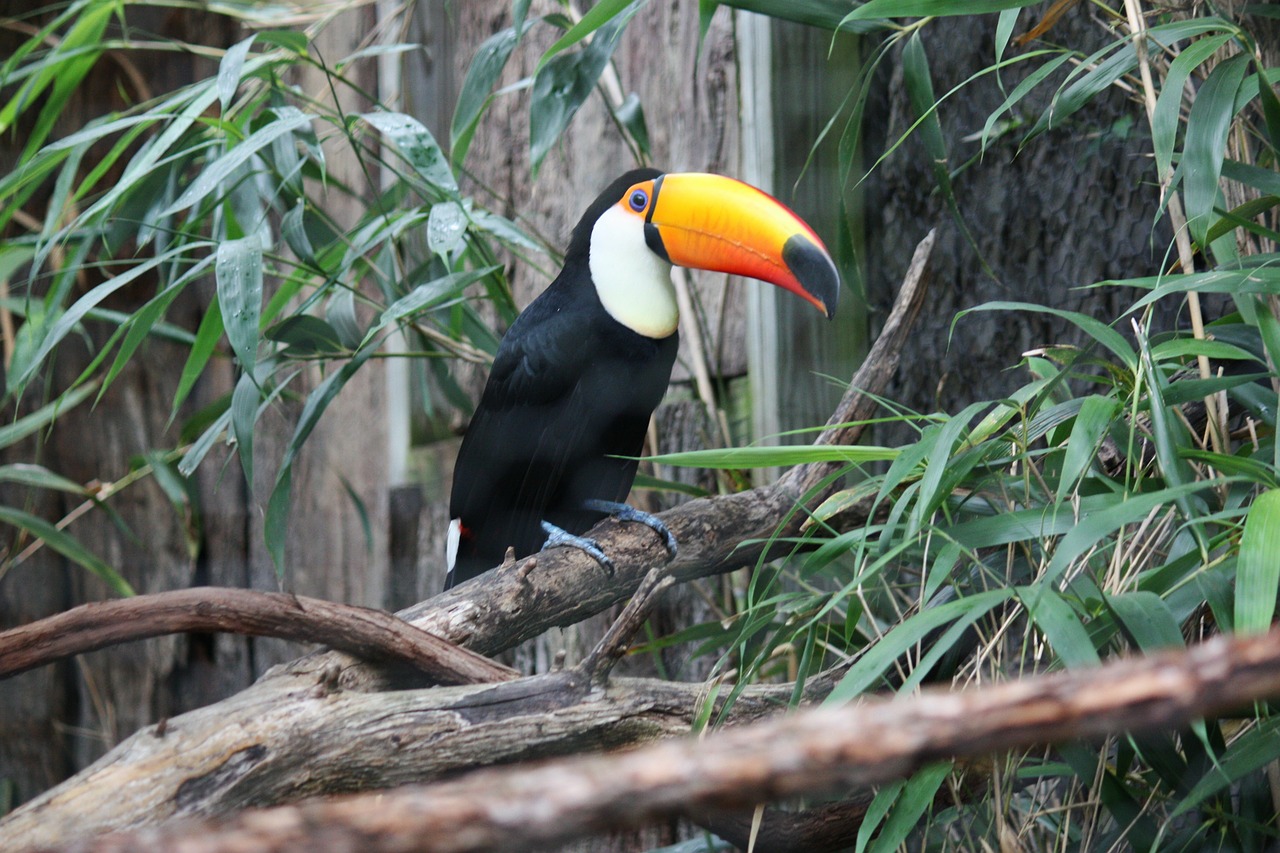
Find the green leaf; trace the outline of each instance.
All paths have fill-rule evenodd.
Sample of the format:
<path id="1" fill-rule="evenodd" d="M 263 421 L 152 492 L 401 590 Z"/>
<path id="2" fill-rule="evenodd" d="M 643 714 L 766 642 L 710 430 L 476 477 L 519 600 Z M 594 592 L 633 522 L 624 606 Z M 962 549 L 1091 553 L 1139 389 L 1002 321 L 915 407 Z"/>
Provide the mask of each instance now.
<path id="1" fill-rule="evenodd" d="M 988 612 L 1016 594 L 1013 589 L 996 589 L 969 596 L 935 607 L 926 609 L 908 618 L 892 628 L 859 659 L 852 665 L 826 699 L 823 704 L 841 704 L 856 698 L 877 682 L 900 657 L 936 628 L 958 618 Z"/>
<path id="2" fill-rule="evenodd" d="M 1208 798 L 1234 784 L 1241 779 L 1280 758 L 1280 718 L 1268 718 L 1261 721 L 1256 728 L 1235 739 L 1207 773 L 1201 778 L 1187 795 L 1170 813 L 1169 818 L 1173 819 L 1191 810 Z"/>
<path id="3" fill-rule="evenodd" d="M 1100 662 L 1098 654 L 1079 616 L 1070 605 L 1057 591 L 1043 583 L 1020 589 L 1018 595 L 1023 602 L 1033 623 L 1042 631 L 1052 649 L 1067 667 L 1097 666 Z"/>
<path id="4" fill-rule="evenodd" d="M 921 818 L 933 805 L 938 791 L 951 772 L 951 763 L 938 763 L 920 770 L 913 774 L 896 798 L 885 822 L 870 849 L 871 853 L 893 853 L 906 841 L 908 835 L 920 825 Z"/>
<path id="5" fill-rule="evenodd" d="M 0 448 L 5 448 L 50 425 L 61 415 L 81 403 L 97 389 L 97 383 L 88 383 L 63 393 L 60 397 L 35 411 L 0 427 Z"/>
<path id="6" fill-rule="evenodd" d="M 1245 55 L 1237 55 L 1218 64 L 1198 91 L 1187 121 L 1185 148 L 1181 165 L 1188 225 L 1193 238 L 1203 247 L 1207 245 L 1206 238 L 1213 221 L 1213 209 L 1219 196 L 1219 180 L 1226 151 L 1227 138 L 1234 115 L 1234 103 L 1250 59 Z"/>
<path id="7" fill-rule="evenodd" d="M 1047 314 L 1065 319 L 1073 323 L 1118 357 L 1129 370 L 1136 369 L 1138 360 L 1137 355 L 1124 336 L 1108 325 L 1100 321 L 1081 313 L 1027 303 L 999 301 L 987 303 L 961 312 L 957 315 L 957 321 L 970 312 L 989 311 L 1026 311 Z M 1125 281 L 1127 285 L 1132 281 Z"/>
<path id="8" fill-rule="evenodd" d="M 259 409 L 261 394 L 260 388 L 252 373 L 245 371 L 240 376 L 232 395 L 230 409 L 231 420 L 230 425 L 236 444 L 236 449 L 250 494 L 254 488 L 254 431 Z"/>
<path id="9" fill-rule="evenodd" d="M 1192 72 L 1207 61 L 1225 44 L 1233 38 L 1233 34 L 1227 33 L 1197 40 L 1186 46 L 1170 64 L 1164 78 L 1151 119 L 1153 145 L 1158 179 L 1162 181 L 1169 174 L 1183 100 L 1185 85 Z"/>
<path id="10" fill-rule="evenodd" d="M 1237 561 L 1235 611 L 1235 631 L 1240 634 L 1262 633 L 1268 630 L 1275 615 L 1277 592 L 1280 587 L 1280 489 L 1271 489 L 1264 492 L 1253 501 L 1246 518 Z"/>
<path id="11" fill-rule="evenodd" d="M 308 314 L 300 314 L 287 317 L 264 332 L 267 339 L 288 345 L 283 354 L 291 357 L 321 355 L 338 355 L 344 353 L 346 349 L 337 331 L 326 321 Z"/>
<path id="12" fill-rule="evenodd" d="M 616 21 L 628 7 L 635 3 L 637 9 L 631 9 L 625 19 L 629 19 L 646 0 L 606 0 L 600 0 L 567 32 L 547 49 L 540 59 L 535 71 L 535 76 L 542 71 L 553 58 L 562 51 L 579 43 L 603 27 Z"/>
<path id="13" fill-rule="evenodd" d="M 278 118 L 231 146 L 225 154 L 209 163 L 180 196 L 159 215 L 163 217 L 182 211 L 198 203 L 216 191 L 225 191 L 227 181 L 263 149 L 271 145 L 277 140 L 309 125 L 314 117 L 292 107 L 282 107 L 277 109 Z"/>
<path id="14" fill-rule="evenodd" d="M 1084 399 L 1067 442 L 1056 494 L 1058 500 L 1063 502 L 1074 489 L 1096 458 L 1096 451 L 1120 409 L 1119 401 L 1111 398 L 1092 395 Z"/>
<path id="15" fill-rule="evenodd" d="M 326 377 L 309 394 L 282 459 L 275 484 L 269 498 L 264 528 L 264 537 L 268 551 L 276 568 L 277 577 L 282 580 L 285 568 L 284 553 L 291 502 L 292 466 L 305 442 L 319 421 L 322 414 L 344 386 L 376 350 L 376 346 L 368 345 L 359 350 L 354 357 Z"/>
<path id="16" fill-rule="evenodd" d="M 0 466 L 0 482 L 8 482 L 38 488 L 58 490 L 84 496 L 88 494 L 87 490 L 78 483 L 55 473 L 40 465 L 28 463 L 16 463 Z"/>
<path id="17" fill-rule="evenodd" d="M 378 320 L 366 333 L 364 338 L 366 342 L 380 331 L 393 323 L 431 309 L 457 296 L 469 285 L 483 278 L 499 268 L 495 266 L 477 270 L 452 273 L 415 287 L 412 291 L 389 306 L 383 311 Z"/>
<path id="18" fill-rule="evenodd" d="M 113 277 L 91 289 L 64 312 L 48 327 L 33 354 L 20 365 L 16 357 L 11 368 L 10 386 L 17 388 L 23 387 L 58 343 L 80 323 L 88 313 L 109 296 L 138 278 L 173 259 L 192 250 L 209 244 L 201 242 L 178 247 L 162 255 L 131 267 L 128 271 Z M 16 369 L 18 375 L 11 374 Z"/>
<path id="19" fill-rule="evenodd" d="M 380 132 L 426 182 L 429 187 L 447 197 L 455 199 L 458 195 L 458 187 L 447 158 L 428 129 L 416 119 L 403 113 L 393 112 L 362 113 L 359 117 Z"/>
<path id="20" fill-rule="evenodd" d="M 873 446 L 811 445 L 795 446 L 758 446 L 687 451 L 644 457 L 647 461 L 675 466 L 723 469 L 742 469 L 768 467 L 785 467 L 812 462 L 835 462 L 860 463 L 892 460 L 899 455 L 899 449 Z"/>
<path id="21" fill-rule="evenodd" d="M 459 167 L 465 159 L 468 147 L 477 125 L 491 98 L 491 93 L 520 38 L 515 28 L 508 28 L 486 39 L 476 50 L 463 82 L 453 116 L 450 131 L 451 157 L 454 167 Z"/>
<path id="22" fill-rule="evenodd" d="M 214 299 L 209 305 L 200 323 L 189 354 L 184 364 L 175 393 L 170 415 L 170 423 L 177 415 L 178 411 L 197 381 L 204 373 L 205 368 L 224 332 L 221 311 L 218 301 Z"/>
<path id="23" fill-rule="evenodd" d="M 256 36 L 250 36 L 228 49 L 220 62 L 217 81 L 221 111 L 225 115 L 238 87 L 245 60 Z"/>
<path id="24" fill-rule="evenodd" d="M 535 174 L 546 155 L 561 135 L 576 112 L 590 94 L 613 53 L 627 24 L 645 0 L 634 0 L 599 26 L 588 46 L 571 54 L 561 53 L 543 61 L 534 76 L 530 112 L 530 161 Z M 602 3 L 593 8 L 593 12 L 606 4 Z"/>
<path id="25" fill-rule="evenodd" d="M 1140 590 L 1106 597 L 1107 604 L 1118 617 L 1126 632 L 1132 637 L 1141 651 L 1150 653 L 1164 649 L 1185 647 L 1185 643 L 1178 622 L 1168 604 L 1155 593 Z"/>
<path id="26" fill-rule="evenodd" d="M 873 18 L 894 18 L 975 15 L 1035 5 L 1036 0 L 870 0 L 847 14 L 844 21 L 866 20 Z"/>
<path id="27" fill-rule="evenodd" d="M 0 521 L 21 529 L 43 542 L 49 547 L 91 572 L 107 584 L 116 594 L 128 597 L 136 594 L 128 582 L 115 570 L 86 548 L 74 538 L 47 521 L 24 511 L 6 506 L 0 506 Z"/>
<path id="28" fill-rule="evenodd" d="M 243 371 L 252 374 L 256 366 L 263 290 L 263 256 L 261 247 L 256 236 L 221 242 L 216 253 L 215 274 L 218 300 L 228 339 Z"/>

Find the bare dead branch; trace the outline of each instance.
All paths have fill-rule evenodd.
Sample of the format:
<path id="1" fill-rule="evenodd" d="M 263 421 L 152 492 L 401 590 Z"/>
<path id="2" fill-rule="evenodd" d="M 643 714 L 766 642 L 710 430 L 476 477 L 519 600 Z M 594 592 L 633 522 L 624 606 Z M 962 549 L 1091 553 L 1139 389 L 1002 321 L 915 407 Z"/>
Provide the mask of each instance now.
<path id="1" fill-rule="evenodd" d="M 460 648 L 385 612 L 300 596 L 230 588 L 200 587 L 88 604 L 0 633 L 0 679 L 68 657 L 132 641 L 174 633 L 197 632 L 224 632 L 323 644 L 369 661 L 395 660 L 409 663 L 441 684 L 504 682 L 519 677 L 519 673 L 474 652 Z"/>
<path id="2" fill-rule="evenodd" d="M 654 567 L 646 576 L 630 601 L 594 648 L 581 663 L 579 667 L 592 683 L 603 684 L 614 666 L 626 652 L 631 638 L 643 623 L 662 593 L 675 582 L 666 575 L 662 567 Z"/>
<path id="3" fill-rule="evenodd" d="M 671 740 L 620 755 L 570 758 L 534 767 L 480 770 L 456 781 L 251 812 L 211 824 L 184 822 L 47 849 L 99 853 L 145 849 L 208 853 L 342 849 L 452 852 L 540 848 L 606 831 L 635 826 L 692 809 L 738 809 L 791 796 L 819 794 L 897 779 L 932 761 L 1108 735 L 1185 726 L 1197 718 L 1225 712 L 1280 693 L 1280 630 L 1252 638 L 1217 638 L 1189 650 L 1115 662 L 1100 667 L 1031 678 L 962 693 L 934 690 L 906 699 L 875 699 L 858 706 L 821 708 L 714 734 L 701 741 Z"/>

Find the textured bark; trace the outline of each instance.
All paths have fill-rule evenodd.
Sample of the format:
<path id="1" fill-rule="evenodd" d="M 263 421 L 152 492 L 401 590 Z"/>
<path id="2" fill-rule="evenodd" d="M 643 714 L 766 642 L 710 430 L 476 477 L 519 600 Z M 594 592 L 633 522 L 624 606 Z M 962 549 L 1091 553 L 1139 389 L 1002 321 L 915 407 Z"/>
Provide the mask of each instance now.
<path id="1" fill-rule="evenodd" d="M 75 655 L 138 639 L 196 631 L 274 637 L 299 642 L 322 643 L 363 659 L 404 661 L 442 684 L 477 683 L 512 680 L 519 674 L 478 654 L 443 641 L 385 612 L 297 596 L 237 589 L 201 587 L 89 604 L 0 633 L 0 679 Z"/>
<path id="2" fill-rule="evenodd" d="M 70 833 L 100 833 L 192 814 L 208 815 L 325 792 L 362 790 L 431 779 L 462 769 L 635 743 L 688 730 L 706 685 L 648 681 L 630 690 L 619 680 L 602 692 L 589 667 L 485 687 L 373 692 L 422 682 L 420 677 L 328 651 L 279 668 L 237 696 L 136 733 L 86 770 L 0 820 L 0 848 L 58 843 Z M 500 651 L 554 626 L 570 624 L 632 596 L 653 567 L 667 561 L 665 547 L 648 527 L 609 521 L 591 533 L 614 560 L 615 571 L 607 576 L 593 559 L 575 549 L 559 549 L 486 573 L 399 615 L 435 635 L 487 655 Z M 693 501 L 661 515 L 681 545 L 679 554 L 661 572 L 680 582 L 752 564 L 763 551 L 772 534 L 797 530 L 804 513 L 792 512 L 800 499 L 818 500 L 834 463 L 817 463 L 793 468 L 773 486 L 733 495 Z M 858 428 L 839 426 L 868 416 L 878 387 L 890 374 L 926 294 L 925 264 L 932 241 L 924 241 L 884 332 L 818 442 L 827 443 L 854 438 Z M 784 705 L 791 692 L 775 688 L 751 690 L 734 705 L 735 720 L 750 719 Z M 830 682 L 816 678 L 809 688 L 818 691 Z"/>
<path id="3" fill-rule="evenodd" d="M 453 782 L 247 813 L 216 824 L 185 823 L 50 848 L 98 853 L 144 849 L 207 853 L 356 849 L 373 853 L 414 850 L 441 853 L 493 850 L 531 850 L 693 809 L 736 809 L 791 796 L 820 794 L 897 779 L 930 762 L 1118 733 L 1168 729 L 1280 694 L 1280 630 L 1242 640 L 1217 638 L 1187 651 L 1115 662 L 1102 667 L 1038 677 L 962 693 L 932 690 L 911 698 L 875 699 L 861 705 L 810 710 L 694 740 L 674 740 L 616 756 L 577 757 L 531 768 L 485 769 Z M 570 688 L 559 684 L 551 695 L 572 695 Z M 470 711 L 458 709 L 459 721 L 471 723 Z M 490 690 L 502 693 L 519 685 L 500 685 Z"/>

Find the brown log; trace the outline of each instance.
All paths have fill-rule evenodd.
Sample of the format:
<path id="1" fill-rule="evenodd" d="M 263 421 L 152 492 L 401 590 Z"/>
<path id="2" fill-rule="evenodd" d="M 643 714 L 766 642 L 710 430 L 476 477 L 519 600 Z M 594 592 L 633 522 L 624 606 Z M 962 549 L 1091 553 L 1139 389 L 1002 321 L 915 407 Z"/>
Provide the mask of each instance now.
<path id="1" fill-rule="evenodd" d="M 75 655 L 131 641 L 175 633 L 198 632 L 224 632 L 322 644 L 369 661 L 397 660 L 407 663 L 442 684 L 484 683 L 517 679 L 520 673 L 474 652 L 452 644 L 383 611 L 286 594 L 220 587 L 198 587 L 121 599 L 90 603 L 0 633 L 0 679 Z"/>
<path id="2" fill-rule="evenodd" d="M 486 686 L 408 690 L 430 681 L 333 652 L 311 655 L 279 668 L 236 696 L 133 734 L 92 766 L 0 819 L 0 849 L 57 844 L 69 836 L 143 826 L 180 816 L 225 814 L 248 806 L 282 802 L 324 792 L 364 790 L 433 779 L 469 768 L 639 743 L 688 731 L 708 685 L 612 681 L 604 691 L 575 671 Z M 552 628 L 574 623 L 628 599 L 654 565 L 679 582 L 755 564 L 774 535 L 794 533 L 805 516 L 796 506 L 829 493 L 837 463 L 817 463 L 790 470 L 774 486 L 688 502 L 659 516 L 679 540 L 679 554 L 670 562 L 659 538 L 645 526 L 606 521 L 590 533 L 614 561 L 615 571 L 606 575 L 592 558 L 575 549 L 555 549 L 485 574 L 398 614 L 440 638 L 490 655 Z M 819 441 L 825 443 L 853 441 L 878 405 L 876 396 L 893 370 L 926 293 L 925 262 L 934 238 L 925 239 L 882 332 Z M 755 720 L 785 707 L 791 688 L 749 688 L 734 703 L 732 721 Z"/>
<path id="3" fill-rule="evenodd" d="M 1246 638 L 1216 638 L 1190 650 L 1114 662 L 1101 667 L 1035 677 L 960 693 L 931 689 L 911 698 L 875 699 L 858 706 L 813 709 L 692 740 L 672 740 L 619 755 L 569 758 L 533 767 L 481 770 L 455 781 L 376 794 L 313 801 L 265 811 L 252 811 L 215 823 L 185 822 L 45 849 L 83 853 L 112 853 L 142 849 L 208 853 L 331 850 L 455 852 L 538 849 L 597 833 L 635 826 L 692 809 L 737 809 L 792 796 L 815 795 L 898 779 L 934 761 L 1123 733 L 1174 728 L 1280 694 L 1280 629 L 1265 635 Z"/>

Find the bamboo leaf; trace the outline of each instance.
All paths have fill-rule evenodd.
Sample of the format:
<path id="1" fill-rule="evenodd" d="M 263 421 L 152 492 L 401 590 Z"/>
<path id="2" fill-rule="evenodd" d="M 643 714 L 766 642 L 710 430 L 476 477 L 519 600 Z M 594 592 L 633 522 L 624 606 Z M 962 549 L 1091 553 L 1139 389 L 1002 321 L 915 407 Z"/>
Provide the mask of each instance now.
<path id="1" fill-rule="evenodd" d="M 430 188 L 449 198 L 457 198 L 458 187 L 447 158 L 430 132 L 421 122 L 411 116 L 396 112 L 374 112 L 359 115 L 362 119 L 381 133 L 414 169 Z"/>
<path id="2" fill-rule="evenodd" d="M 891 460 L 899 455 L 898 449 L 869 446 L 804 445 L 779 447 L 759 446 L 688 451 L 644 457 L 649 462 L 684 467 L 696 467 L 722 469 L 740 469 L 770 467 L 784 467 L 811 462 L 835 462 L 860 463 Z"/>
<path id="3" fill-rule="evenodd" d="M 848 22 L 878 18 L 889 18 L 976 15 L 1035 5 L 1036 0 L 870 0 L 847 14 L 843 20 Z"/>
<path id="4" fill-rule="evenodd" d="M 58 417 L 81 403 L 97 389 L 97 383 L 88 383 L 63 393 L 60 397 L 33 412 L 0 427 L 0 448 L 8 447 L 34 433 L 51 425 Z"/>
<path id="5" fill-rule="evenodd" d="M 189 395 L 196 382 L 203 374 L 205 368 L 224 332 L 224 327 L 219 303 L 215 298 L 208 306 L 197 329 L 196 336 L 182 370 L 174 397 L 169 420 L 172 422 L 181 406 Z"/>
<path id="6" fill-rule="evenodd" d="M 491 93 L 520 38 L 515 28 L 508 28 L 490 37 L 477 48 L 469 66 L 460 91 L 453 115 L 450 131 L 451 159 L 455 167 L 459 167 L 465 159 L 470 141 L 482 115 L 491 100 Z"/>
<path id="7" fill-rule="evenodd" d="M 645 0 L 600 0 L 567 32 L 546 50 L 535 69 L 535 77 L 559 53 L 579 43 L 606 26 L 613 23 L 634 3 L 636 7 L 625 16 L 628 20 Z"/>
<path id="8" fill-rule="evenodd" d="M 1219 179 L 1225 157 L 1227 138 L 1234 115 L 1234 103 L 1249 62 L 1249 56 L 1237 55 L 1218 64 L 1198 91 L 1187 121 L 1185 148 L 1181 164 L 1188 224 L 1194 239 L 1203 247 L 1207 245 L 1206 238 L 1213 221 L 1213 209 L 1219 196 Z"/>
<path id="9" fill-rule="evenodd" d="M 252 374 L 256 366 L 263 291 L 263 254 L 256 235 L 220 243 L 216 254 L 215 275 L 218 300 L 228 339 L 243 371 Z"/>
<path id="10" fill-rule="evenodd" d="M 1270 628 L 1276 609 L 1277 591 L 1280 587 L 1280 489 L 1271 489 L 1264 492 L 1253 501 L 1246 518 L 1237 561 L 1235 611 L 1235 631 L 1241 634 L 1262 633 Z"/>
<path id="11" fill-rule="evenodd" d="M 246 57 L 256 37 L 254 34 L 228 49 L 220 62 L 217 78 L 217 85 L 222 114 L 225 114 L 238 88 Z"/>
<path id="12" fill-rule="evenodd" d="M 130 584 L 114 569 L 86 548 L 74 538 L 47 521 L 24 511 L 6 506 L 0 506 L 0 522 L 6 523 L 25 531 L 43 542 L 49 547 L 86 569 L 106 583 L 110 589 L 118 595 L 127 597 L 135 594 Z"/>
<path id="13" fill-rule="evenodd" d="M 1206 62 L 1225 44 L 1233 38 L 1232 32 L 1196 40 L 1184 48 L 1170 64 L 1164 78 L 1151 119 L 1153 145 L 1158 179 L 1163 180 L 1170 170 L 1183 99 L 1184 87 L 1192 72 Z"/>
<path id="14" fill-rule="evenodd" d="M 1067 442 L 1056 494 L 1058 500 L 1063 501 L 1073 492 L 1077 484 L 1094 461 L 1098 447 L 1120 409 L 1120 402 L 1112 398 L 1092 395 L 1084 399 Z"/>

